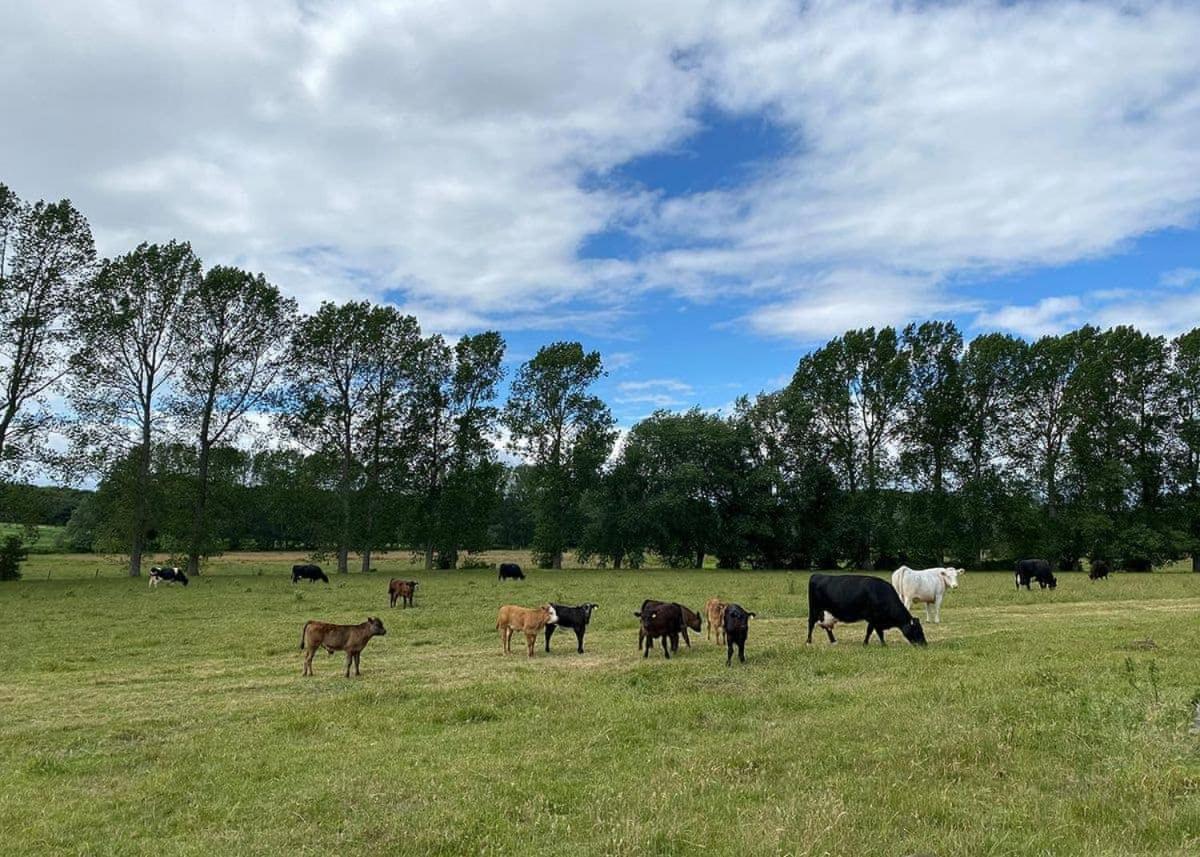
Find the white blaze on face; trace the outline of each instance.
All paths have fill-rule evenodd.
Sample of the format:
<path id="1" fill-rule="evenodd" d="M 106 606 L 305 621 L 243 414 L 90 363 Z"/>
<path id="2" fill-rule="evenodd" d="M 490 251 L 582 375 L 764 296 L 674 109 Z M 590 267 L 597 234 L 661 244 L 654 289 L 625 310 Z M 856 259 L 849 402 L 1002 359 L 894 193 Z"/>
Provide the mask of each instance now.
<path id="1" fill-rule="evenodd" d="M 555 609 L 552 605 L 548 606 L 549 618 L 547 624 L 558 624 L 558 617 Z"/>
<path id="2" fill-rule="evenodd" d="M 827 611 L 823 611 L 822 617 L 818 623 L 823 628 L 830 630 L 840 621 L 829 612 Z"/>

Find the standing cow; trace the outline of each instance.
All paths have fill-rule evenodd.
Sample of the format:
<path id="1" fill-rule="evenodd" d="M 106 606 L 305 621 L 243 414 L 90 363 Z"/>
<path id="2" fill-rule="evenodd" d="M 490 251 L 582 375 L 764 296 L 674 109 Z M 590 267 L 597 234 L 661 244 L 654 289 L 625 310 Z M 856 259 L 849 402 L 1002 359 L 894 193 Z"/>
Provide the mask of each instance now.
<path id="1" fill-rule="evenodd" d="M 749 619 L 755 616 L 755 612 L 748 612 L 738 604 L 734 603 L 726 606 L 722 616 L 723 630 L 727 648 L 727 667 L 731 665 L 734 645 L 737 645 L 739 661 L 745 663 L 744 648 L 748 633 Z"/>
<path id="2" fill-rule="evenodd" d="M 708 628 L 706 632 L 706 638 L 711 639 L 715 633 L 717 645 L 723 643 L 723 625 L 724 613 L 728 606 L 726 603 L 715 597 L 707 600 L 705 607 L 705 613 L 708 623 Z"/>
<path id="3" fill-rule="evenodd" d="M 390 602 L 390 607 L 394 608 L 397 600 L 402 600 L 402 606 L 406 608 L 414 605 L 415 588 L 419 585 L 417 581 L 396 579 L 390 580 L 388 589 Z"/>
<path id="4" fill-rule="evenodd" d="M 291 581 L 294 584 L 303 579 L 309 580 L 312 584 L 319 580 L 329 584 L 329 579 L 319 566 L 312 564 L 298 564 L 293 566 Z"/>
<path id="5" fill-rule="evenodd" d="M 525 576 L 520 566 L 515 563 L 500 563 L 498 569 L 498 579 L 501 580 L 509 579 L 524 580 Z"/>
<path id="6" fill-rule="evenodd" d="M 1015 575 L 1016 586 L 1019 590 L 1023 585 L 1028 591 L 1031 580 L 1037 580 L 1041 589 L 1056 589 L 1057 581 L 1051 570 L 1050 562 L 1043 559 L 1026 559 L 1020 561 L 1016 564 Z"/>
<path id="7" fill-rule="evenodd" d="M 1089 579 L 1092 580 L 1106 579 L 1111 571 L 1111 566 L 1106 560 L 1096 560 L 1091 563 L 1089 574 Z"/>
<path id="8" fill-rule="evenodd" d="M 179 583 L 186 587 L 189 582 L 185 573 L 179 567 L 161 567 L 155 566 L 150 569 L 149 576 L 149 587 L 157 587 L 161 582 L 170 583 Z"/>
<path id="9" fill-rule="evenodd" d="M 643 609 L 633 614 L 641 620 L 639 630 L 639 649 L 642 649 L 644 642 L 644 657 L 648 657 L 655 639 L 661 638 L 665 658 L 669 659 L 671 655 L 668 645 L 669 638 L 676 652 L 678 647 L 678 636 L 684 628 L 683 608 L 678 604 L 648 601 L 643 604 Z"/>
<path id="10" fill-rule="evenodd" d="M 572 606 L 550 603 L 557 617 L 557 621 L 546 625 L 545 630 L 545 652 L 550 653 L 550 640 L 556 628 L 562 627 L 574 630 L 577 638 L 577 653 L 584 654 L 584 637 L 593 611 L 599 607 L 594 603 L 588 603 Z"/>
<path id="11" fill-rule="evenodd" d="M 320 648 L 324 648 L 331 654 L 335 651 L 346 651 L 345 677 L 349 678 L 351 665 L 353 665 L 356 676 L 360 675 L 359 666 L 361 653 L 372 637 L 386 635 L 386 631 L 382 623 L 378 618 L 368 617 L 365 622 L 355 625 L 341 625 L 310 620 L 303 627 L 300 640 L 300 647 L 304 652 L 304 665 L 302 675 L 309 676 L 313 675 L 312 662 L 315 652 Z"/>
<path id="12" fill-rule="evenodd" d="M 940 607 L 947 588 L 957 588 L 958 578 L 966 570 L 946 567 L 917 570 L 902 566 L 892 574 L 892 584 L 906 609 L 910 609 L 913 602 L 924 603 L 926 619 L 940 625 Z M 933 604 L 932 618 L 930 608 Z"/>
<path id="13" fill-rule="evenodd" d="M 556 623 L 558 619 L 555 609 L 552 605 L 547 604 L 537 608 L 526 608 L 514 605 L 504 605 L 498 612 L 496 628 L 500 632 L 503 654 L 511 654 L 511 638 L 516 631 L 522 632 L 526 640 L 528 657 L 533 658 L 536 637 L 547 625 Z"/>
<path id="14" fill-rule="evenodd" d="M 894 588 L 883 580 L 869 575 L 845 574 L 834 575 L 814 574 L 809 578 L 809 618 L 807 643 L 811 645 L 813 628 L 819 624 L 826 632 L 831 644 L 837 644 L 831 629 L 838 623 L 868 622 L 864 646 L 869 643 L 872 633 L 877 633 L 881 645 L 885 645 L 884 630 L 897 627 L 910 643 L 924 646 L 926 642 L 920 622 L 905 608 Z"/>

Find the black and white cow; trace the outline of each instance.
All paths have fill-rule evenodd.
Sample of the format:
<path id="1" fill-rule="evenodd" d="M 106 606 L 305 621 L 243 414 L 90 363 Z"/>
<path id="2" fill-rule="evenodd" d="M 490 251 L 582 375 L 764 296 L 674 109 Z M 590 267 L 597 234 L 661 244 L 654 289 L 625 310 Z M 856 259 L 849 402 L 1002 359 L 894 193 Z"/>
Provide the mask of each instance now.
<path id="1" fill-rule="evenodd" d="M 744 648 L 748 633 L 749 619 L 755 616 L 755 612 L 748 612 L 737 603 L 726 605 L 722 622 L 725 639 L 727 646 L 727 667 L 731 665 L 734 645 L 738 647 L 738 655 L 740 662 L 745 663 Z"/>
<path id="2" fill-rule="evenodd" d="M 524 580 L 525 576 L 521 568 L 517 563 L 500 563 L 498 570 L 498 580 L 510 579 Z"/>
<path id="3" fill-rule="evenodd" d="M 868 645 L 872 632 L 878 635 L 881 645 L 885 644 L 884 631 L 890 628 L 898 628 L 910 644 L 925 645 L 926 641 L 920 622 L 905 608 L 895 590 L 888 582 L 869 575 L 845 574 L 832 575 L 814 574 L 809 579 L 809 618 L 807 643 L 811 645 L 814 626 L 819 625 L 825 630 L 831 643 L 836 643 L 832 630 L 837 623 L 868 622 L 864 645 Z"/>
<path id="4" fill-rule="evenodd" d="M 293 566 L 291 582 L 294 584 L 300 580 L 305 579 L 315 583 L 318 579 L 329 584 L 329 579 L 319 566 L 312 564 L 298 564 Z"/>
<path id="5" fill-rule="evenodd" d="M 593 611 L 599 607 L 594 603 L 581 604 L 574 607 L 555 603 L 551 603 L 557 616 L 557 622 L 545 625 L 545 651 L 550 653 L 550 640 L 555 629 L 559 627 L 574 629 L 577 639 L 577 650 L 580 655 L 584 652 L 583 643 L 585 633 Z"/>
<path id="6" fill-rule="evenodd" d="M 1017 562 L 1015 572 L 1016 587 L 1030 589 L 1030 580 L 1037 580 L 1041 589 L 1056 589 L 1057 581 L 1051 570 L 1050 562 L 1043 559 L 1025 559 Z"/>
<path id="7" fill-rule="evenodd" d="M 184 586 L 187 586 L 189 581 L 185 573 L 179 567 L 161 567 L 155 566 L 150 569 L 149 578 L 149 587 L 157 587 L 159 583 L 180 583 Z"/>

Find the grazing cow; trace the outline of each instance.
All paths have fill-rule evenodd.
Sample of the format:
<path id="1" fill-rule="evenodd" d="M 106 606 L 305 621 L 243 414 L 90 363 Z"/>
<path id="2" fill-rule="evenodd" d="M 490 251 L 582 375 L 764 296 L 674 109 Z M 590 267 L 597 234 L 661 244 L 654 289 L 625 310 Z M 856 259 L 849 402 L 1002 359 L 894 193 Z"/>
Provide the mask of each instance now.
<path id="1" fill-rule="evenodd" d="M 832 630 L 837 623 L 867 622 L 867 633 L 863 644 L 868 645 L 873 632 L 878 634 L 881 645 L 885 644 L 884 630 L 897 627 L 910 643 L 925 645 L 926 641 L 920 622 L 905 608 L 893 587 L 883 580 L 872 576 L 852 574 L 813 574 L 809 581 L 809 619 L 807 643 L 811 645 L 813 626 L 820 625 L 826 632 L 831 644 L 836 643 Z"/>
<path id="2" fill-rule="evenodd" d="M 1089 574 L 1089 579 L 1092 580 L 1106 579 L 1111 571 L 1110 564 L 1104 560 L 1096 560 L 1091 563 Z"/>
<path id="3" fill-rule="evenodd" d="M 416 587 L 419 585 L 417 581 L 396 579 L 391 579 L 388 590 L 390 601 L 390 607 L 394 608 L 398 599 L 402 599 L 403 608 L 414 606 L 413 601 Z"/>
<path id="4" fill-rule="evenodd" d="M 716 641 L 719 646 L 723 641 L 723 618 L 728 605 L 714 597 L 707 600 L 705 607 L 705 613 L 708 623 L 706 638 L 711 639 L 715 630 Z"/>
<path id="5" fill-rule="evenodd" d="M 686 646 L 690 649 L 690 639 L 688 633 L 688 627 L 697 632 L 702 631 L 702 621 L 699 614 L 683 605 L 671 601 L 679 608 L 683 619 L 683 623 L 680 629 Z M 648 599 L 643 602 L 639 615 L 649 609 L 669 603 Z M 679 635 L 675 634 L 671 638 L 672 651 L 678 652 Z M 643 643 L 643 637 L 639 633 L 639 650 Z"/>
<path id="6" fill-rule="evenodd" d="M 633 614 L 641 620 L 639 632 L 639 650 L 644 645 L 644 657 L 648 657 L 656 638 L 661 638 L 664 655 L 669 660 L 668 637 L 673 644 L 673 648 L 677 651 L 679 633 L 685 628 L 683 610 L 680 604 L 648 601 L 643 604 L 643 609 Z"/>
<path id="7" fill-rule="evenodd" d="M 312 660 L 316 651 L 323 647 L 331 654 L 335 651 L 346 651 L 345 677 L 349 678 L 352 663 L 357 677 L 360 673 L 359 666 L 361 652 L 372 637 L 386 635 L 386 631 L 381 621 L 377 618 L 368 617 L 365 622 L 355 625 L 342 625 L 310 620 L 303 626 L 300 642 L 300 648 L 305 651 L 302 676 L 313 676 Z"/>
<path id="8" fill-rule="evenodd" d="M 1057 581 L 1051 570 L 1050 562 L 1043 559 L 1027 559 L 1018 561 L 1016 565 L 1015 574 L 1016 585 L 1018 589 L 1024 586 L 1027 590 L 1031 588 L 1030 584 L 1031 580 L 1037 580 L 1041 589 L 1056 589 Z"/>
<path id="9" fill-rule="evenodd" d="M 292 571 L 292 583 L 294 584 L 302 579 L 306 579 L 314 583 L 319 580 L 329 584 L 329 579 L 319 566 L 312 564 L 298 564 L 293 566 Z"/>
<path id="10" fill-rule="evenodd" d="M 511 579 L 524 580 L 525 576 L 522 571 L 520 566 L 515 563 L 500 563 L 498 570 L 498 580 Z"/>
<path id="11" fill-rule="evenodd" d="M 554 606 L 547 604 L 533 609 L 512 605 L 502 606 L 498 613 L 496 627 L 500 632 L 503 654 L 511 654 L 511 638 L 516 631 L 522 631 L 526 639 L 528 655 L 532 659 L 537 636 L 547 625 L 557 623 L 558 617 Z"/>
<path id="12" fill-rule="evenodd" d="M 553 603 L 549 605 L 555 610 L 557 621 L 545 626 L 545 652 L 550 653 L 550 639 L 555 629 L 559 627 L 574 629 L 577 639 L 577 652 L 581 655 L 584 651 L 583 644 L 584 636 L 593 611 L 599 607 L 594 603 L 581 604 L 574 607 Z"/>
<path id="13" fill-rule="evenodd" d="M 731 665 L 734 645 L 738 647 L 738 655 L 740 662 L 745 663 L 744 648 L 748 632 L 749 619 L 755 616 L 755 612 L 749 612 L 736 603 L 727 605 L 723 613 L 722 619 L 724 635 L 727 647 L 727 667 Z"/>
<path id="14" fill-rule="evenodd" d="M 930 604 L 933 605 L 932 621 L 940 625 L 940 607 L 947 588 L 957 588 L 959 575 L 965 573 L 965 569 L 941 567 L 922 570 L 915 570 L 902 566 L 893 573 L 891 581 L 905 608 L 910 609 L 913 602 L 924 603 L 926 620 L 931 620 Z"/>
<path id="15" fill-rule="evenodd" d="M 150 569 L 149 578 L 149 587 L 157 587 L 160 582 L 172 583 L 180 583 L 186 587 L 189 582 L 185 573 L 179 567 L 159 567 L 155 566 Z"/>

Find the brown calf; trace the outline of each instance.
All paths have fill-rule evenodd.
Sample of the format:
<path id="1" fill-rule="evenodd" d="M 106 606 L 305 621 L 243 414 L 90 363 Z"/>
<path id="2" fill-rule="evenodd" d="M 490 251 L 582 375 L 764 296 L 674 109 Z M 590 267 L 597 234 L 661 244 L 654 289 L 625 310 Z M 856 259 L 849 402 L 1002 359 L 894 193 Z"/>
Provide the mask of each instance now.
<path id="1" fill-rule="evenodd" d="M 511 639 L 516 630 L 524 633 L 527 643 L 528 656 L 533 657 L 535 640 L 540 632 L 549 624 L 556 624 L 558 620 L 557 613 L 552 605 L 547 604 L 533 609 L 512 605 L 504 605 L 498 612 L 496 628 L 500 631 L 503 654 L 511 654 Z"/>
<path id="2" fill-rule="evenodd" d="M 717 598 L 713 597 L 708 600 L 705 605 L 705 611 L 708 622 L 707 638 L 711 639 L 715 629 L 716 641 L 718 645 L 722 643 L 724 634 L 723 623 L 725 612 L 728 605 Z"/>
<path id="3" fill-rule="evenodd" d="M 368 617 L 366 621 L 357 625 L 342 625 L 310 620 L 302 629 L 300 648 L 305 651 L 303 676 L 313 675 L 312 660 L 316 651 L 323 647 L 331 654 L 335 651 L 346 651 L 346 667 L 345 676 L 349 678 L 351 664 L 353 664 L 356 675 L 360 675 L 359 664 L 361 652 L 373 636 L 387 634 L 381 621 L 377 618 Z"/>
<path id="4" fill-rule="evenodd" d="M 418 582 L 408 580 L 392 579 L 389 584 L 390 607 L 394 608 L 398 598 L 402 599 L 403 607 L 413 606 L 413 599 Z"/>

